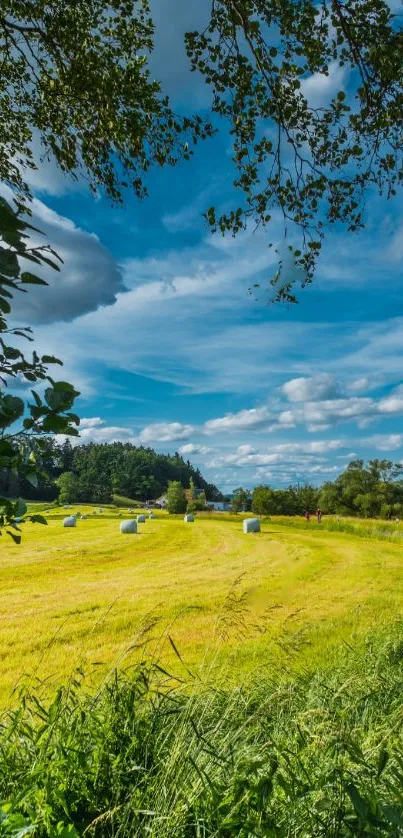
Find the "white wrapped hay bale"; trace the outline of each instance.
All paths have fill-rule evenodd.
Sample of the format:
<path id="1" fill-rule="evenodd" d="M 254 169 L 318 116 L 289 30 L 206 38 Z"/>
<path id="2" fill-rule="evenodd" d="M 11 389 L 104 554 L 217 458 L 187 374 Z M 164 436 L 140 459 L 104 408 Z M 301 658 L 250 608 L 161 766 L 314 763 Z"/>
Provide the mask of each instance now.
<path id="1" fill-rule="evenodd" d="M 86 514 L 82 514 L 81 516 L 81 520 L 85 520 L 87 519 L 87 515 Z"/>
<path id="2" fill-rule="evenodd" d="M 149 516 L 148 516 L 150 520 L 152 520 L 156 519 L 156 516 L 152 513 L 150 513 Z"/>
<path id="3" fill-rule="evenodd" d="M 145 515 L 143 514 L 141 514 L 137 516 L 137 523 L 145 523 L 146 519 Z"/>
<path id="4" fill-rule="evenodd" d="M 121 534 L 136 534 L 137 532 L 137 523 L 134 519 L 130 519 L 128 520 L 122 521 L 120 525 L 120 530 Z"/>
<path id="5" fill-rule="evenodd" d="M 76 525 L 76 517 L 74 516 L 68 516 L 70 517 L 66 517 L 63 521 L 63 526 L 66 527 L 75 527 Z"/>
<path id="6" fill-rule="evenodd" d="M 243 522 L 243 532 L 246 533 L 256 532 L 260 532 L 260 520 L 257 518 L 248 518 L 250 519 L 245 519 Z"/>
<path id="7" fill-rule="evenodd" d="M 188 523 L 193 522 L 195 521 L 193 514 L 186 514 L 184 518 L 184 522 Z"/>

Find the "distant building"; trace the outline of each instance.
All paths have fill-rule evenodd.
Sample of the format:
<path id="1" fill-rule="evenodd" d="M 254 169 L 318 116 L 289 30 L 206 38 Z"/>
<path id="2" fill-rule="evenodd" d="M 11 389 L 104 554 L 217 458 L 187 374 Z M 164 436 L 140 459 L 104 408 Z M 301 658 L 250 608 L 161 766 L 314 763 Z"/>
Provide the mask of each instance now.
<path id="1" fill-rule="evenodd" d="M 164 509 L 167 505 L 167 496 L 165 495 L 160 496 L 157 500 L 153 502 L 155 507 Z"/>
<path id="2" fill-rule="evenodd" d="M 208 507 L 213 510 L 216 511 L 229 511 L 231 510 L 231 506 L 230 502 L 224 502 L 208 502 Z"/>

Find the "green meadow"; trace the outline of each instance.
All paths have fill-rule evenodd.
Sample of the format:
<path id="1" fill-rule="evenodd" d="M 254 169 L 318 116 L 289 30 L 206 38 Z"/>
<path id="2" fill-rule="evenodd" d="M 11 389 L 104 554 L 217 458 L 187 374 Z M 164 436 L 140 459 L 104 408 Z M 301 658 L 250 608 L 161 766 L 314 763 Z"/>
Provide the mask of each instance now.
<path id="1" fill-rule="evenodd" d="M 0 654 L 2 669 L 0 700 L 3 706 L 12 704 L 14 687 L 45 680 L 51 686 L 64 680 L 79 666 L 96 682 L 114 667 L 126 668 L 137 658 L 140 649 L 166 667 L 182 667 L 174 646 L 189 669 L 209 671 L 218 681 L 223 673 L 234 680 L 283 662 L 299 672 L 330 665 L 342 646 L 359 644 L 369 631 L 387 626 L 402 614 L 403 602 L 403 565 L 400 535 L 392 525 L 389 539 L 377 528 L 356 520 L 346 533 L 336 521 L 324 521 L 323 526 L 294 519 L 262 519 L 262 533 L 243 535 L 241 516 L 221 515 L 198 517 L 193 525 L 158 511 L 156 520 L 146 520 L 135 537 L 120 535 L 118 510 L 105 507 L 102 515 L 91 506 L 49 511 L 47 526 L 24 524 L 21 546 L 15 545 L 5 536 L 1 539 L 0 578 Z M 62 527 L 63 517 L 73 511 L 87 512 L 88 518 L 70 529 Z M 122 517 L 132 517 L 125 509 Z"/>

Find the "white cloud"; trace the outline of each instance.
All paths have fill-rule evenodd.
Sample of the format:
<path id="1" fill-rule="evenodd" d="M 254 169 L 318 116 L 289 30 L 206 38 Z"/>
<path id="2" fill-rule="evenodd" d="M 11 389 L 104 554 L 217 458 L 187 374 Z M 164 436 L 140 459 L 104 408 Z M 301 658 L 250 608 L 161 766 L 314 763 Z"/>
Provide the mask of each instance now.
<path id="1" fill-rule="evenodd" d="M 306 78 L 301 81 L 301 91 L 307 99 L 310 106 L 315 107 L 325 106 L 329 104 L 331 100 L 338 91 L 345 89 L 348 73 L 348 68 L 339 66 L 338 62 L 332 62 L 329 66 L 327 75 L 317 72 Z"/>
<path id="2" fill-rule="evenodd" d="M 237 452 L 240 456 L 244 456 L 257 453 L 255 448 L 248 444 L 244 444 L 246 445 L 241 445 L 237 447 Z"/>
<path id="3" fill-rule="evenodd" d="M 370 382 L 368 378 L 364 376 L 359 378 L 352 381 L 347 384 L 347 389 L 354 392 L 359 392 L 364 391 L 370 389 Z"/>
<path id="4" fill-rule="evenodd" d="M 208 467 L 213 468 L 230 466 L 235 468 L 253 466 L 261 468 L 265 466 L 278 467 L 287 471 L 291 468 L 303 467 L 305 469 L 319 462 L 324 462 L 322 454 L 337 450 L 344 446 L 344 442 L 340 440 L 323 440 L 315 442 L 310 441 L 301 443 L 284 443 L 274 444 L 259 451 L 248 445 L 239 445 L 234 452 L 226 453 L 218 453 L 208 462 Z"/>
<path id="5" fill-rule="evenodd" d="M 68 437 L 73 445 L 92 443 L 128 442 L 135 445 L 139 444 L 139 440 L 130 428 L 122 426 L 110 426 L 100 417 L 85 417 L 81 419 L 79 429 L 79 437 Z"/>
<path id="6" fill-rule="evenodd" d="M 242 410 L 237 413 L 228 414 L 223 417 L 218 418 L 207 421 L 204 425 L 204 429 L 207 434 L 232 430 L 233 431 L 253 429 L 261 426 L 270 419 L 271 415 L 269 411 L 266 407 L 261 407 L 248 410 Z"/>
<path id="7" fill-rule="evenodd" d="M 178 448 L 178 452 L 183 456 L 192 455 L 205 455 L 211 452 L 211 448 L 205 447 L 207 446 L 196 445 L 192 443 L 188 443 Z"/>
<path id="8" fill-rule="evenodd" d="M 316 430 L 345 421 L 364 421 L 373 418 L 377 412 L 376 402 L 370 398 L 351 397 L 342 399 L 333 399 L 315 402 L 307 402 L 297 407 L 280 412 L 278 419 L 279 423 L 287 426 L 291 424 L 314 426 Z"/>
<path id="9" fill-rule="evenodd" d="M 104 420 L 99 417 L 87 418 L 83 417 L 85 418 L 81 418 L 80 425 L 80 430 L 99 427 L 105 424 Z"/>
<path id="10" fill-rule="evenodd" d="M 280 453 L 291 453 L 314 454 L 319 454 L 339 449 L 345 446 L 344 440 L 339 439 L 334 440 L 328 440 L 308 441 L 301 443 L 288 443 L 280 444 L 270 447 L 274 450 Z"/>
<path id="11" fill-rule="evenodd" d="M 135 445 L 139 444 L 139 439 L 133 433 L 131 429 L 119 426 L 104 426 L 106 427 L 88 428 L 80 431 L 80 437 L 79 441 L 83 443 L 90 442 L 129 442 Z"/>
<path id="12" fill-rule="evenodd" d="M 161 422 L 159 423 L 155 423 L 143 428 L 139 436 L 142 443 L 158 442 L 170 442 L 188 438 L 194 430 L 194 426 L 178 423 L 180 422 Z"/>
<path id="13" fill-rule="evenodd" d="M 396 390 L 386 397 L 383 398 L 379 403 L 379 412 L 385 414 L 392 414 L 399 413 L 399 414 L 403 412 L 403 388 L 399 386 Z"/>
<path id="14" fill-rule="evenodd" d="M 314 377 L 304 378 L 304 377 L 293 379 L 285 383 L 281 389 L 290 402 L 298 402 L 313 401 L 319 399 L 332 399 L 337 397 L 340 392 L 340 386 L 333 375 L 326 373 L 321 373 Z"/>
<path id="15" fill-rule="evenodd" d="M 394 451 L 403 448 L 403 434 L 397 433 L 390 434 L 378 434 L 368 438 L 361 440 L 361 443 L 371 448 L 372 447 L 380 451 Z"/>

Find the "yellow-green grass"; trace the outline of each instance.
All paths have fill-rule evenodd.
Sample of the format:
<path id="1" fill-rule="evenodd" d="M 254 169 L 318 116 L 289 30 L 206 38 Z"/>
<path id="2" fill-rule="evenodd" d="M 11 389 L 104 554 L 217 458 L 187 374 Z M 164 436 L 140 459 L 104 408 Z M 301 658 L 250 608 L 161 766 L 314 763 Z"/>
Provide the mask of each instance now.
<path id="1" fill-rule="evenodd" d="M 174 665 L 174 654 L 168 638 L 169 633 L 188 665 L 196 668 L 213 657 L 217 668 L 229 666 L 232 675 L 287 661 L 298 667 L 329 663 L 342 642 L 357 643 L 367 630 L 387 624 L 401 615 L 403 604 L 403 553 L 401 545 L 322 530 L 314 521 L 308 529 L 303 521 L 293 529 L 276 520 L 262 521 L 262 533 L 243 535 L 241 517 L 223 516 L 200 517 L 191 525 L 157 510 L 157 518 L 139 526 L 138 536 L 120 536 L 117 511 L 104 506 L 104 514 L 93 514 L 94 508 L 73 506 L 68 509 L 53 509 L 48 516 L 48 526 L 25 524 L 20 547 L 2 537 L 0 560 L 0 653 L 1 667 L 0 702 L 9 703 L 12 689 L 19 680 L 28 676 L 53 679 L 64 678 L 79 664 L 99 675 L 115 664 L 128 665 L 150 614 L 161 619 L 150 635 L 150 647 L 168 666 Z M 88 513 L 87 521 L 77 521 L 77 528 L 62 528 L 63 516 L 77 510 Z"/>

